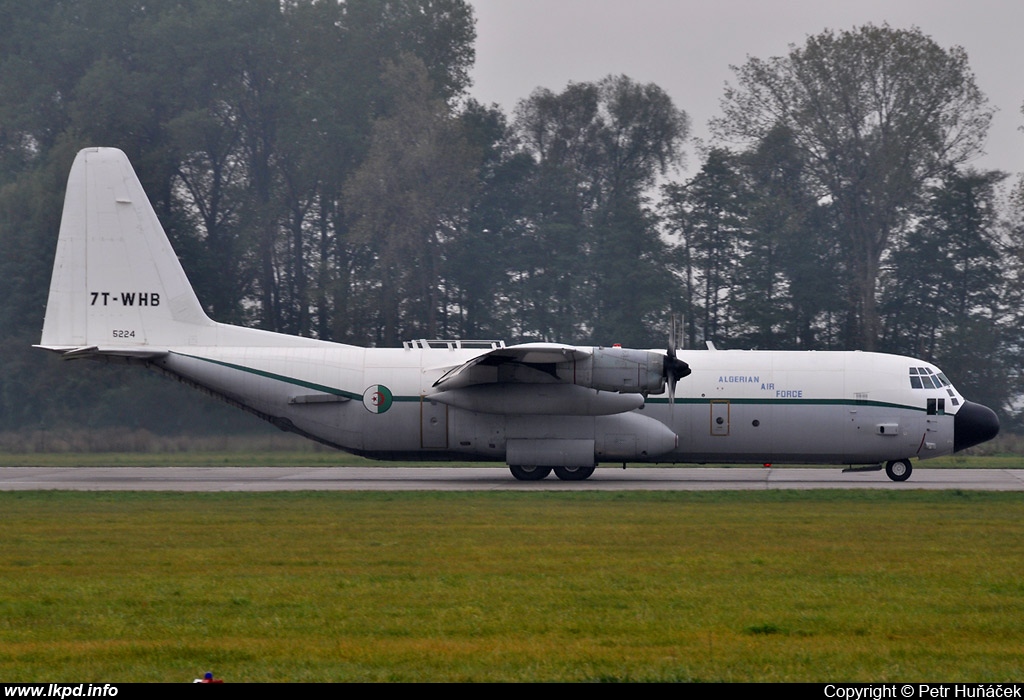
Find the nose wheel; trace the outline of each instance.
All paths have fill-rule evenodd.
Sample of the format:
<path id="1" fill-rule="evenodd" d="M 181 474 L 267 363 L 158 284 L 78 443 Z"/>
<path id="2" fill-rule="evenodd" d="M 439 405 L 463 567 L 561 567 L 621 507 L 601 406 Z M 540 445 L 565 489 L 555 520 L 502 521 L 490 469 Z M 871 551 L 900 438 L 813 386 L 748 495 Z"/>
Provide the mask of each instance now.
<path id="1" fill-rule="evenodd" d="M 906 481 L 910 476 L 912 472 L 912 465 L 908 459 L 889 461 L 886 465 L 885 470 L 887 475 L 891 480 L 899 482 Z"/>

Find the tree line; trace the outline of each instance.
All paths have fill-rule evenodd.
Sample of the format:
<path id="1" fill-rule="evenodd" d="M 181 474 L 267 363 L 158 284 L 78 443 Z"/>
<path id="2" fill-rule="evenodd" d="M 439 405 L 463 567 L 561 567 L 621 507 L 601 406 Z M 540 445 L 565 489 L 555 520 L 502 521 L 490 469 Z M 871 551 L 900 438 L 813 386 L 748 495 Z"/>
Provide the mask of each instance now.
<path id="1" fill-rule="evenodd" d="M 857 349 L 902 352 L 938 362 L 968 396 L 1009 410 L 1020 389 L 1019 335 L 1024 189 L 1001 173 L 971 170 L 992 114 L 961 49 L 943 49 L 919 31 L 870 26 L 817 35 L 781 58 L 747 60 L 724 95 L 712 146 L 699 151 L 700 170 L 680 180 L 690 120 L 659 86 L 620 76 L 533 91 L 509 113 L 468 97 L 476 31 L 470 6 L 458 0 L 294 0 L 154 1 L 44 0 L 29 5 L 0 0 L 0 328 L 0 364 L 0 425 L 11 429 L 60 420 L 99 394 L 106 409 L 88 412 L 98 422 L 152 414 L 126 395 L 135 378 L 102 388 L 100 374 L 67 372 L 26 349 L 38 340 L 67 171 L 77 149 L 91 145 L 115 145 L 129 154 L 203 304 L 214 319 L 342 342 L 388 346 L 413 337 L 498 338 L 657 347 L 666 343 L 671 315 L 683 316 L 685 345 L 775 349 Z"/>

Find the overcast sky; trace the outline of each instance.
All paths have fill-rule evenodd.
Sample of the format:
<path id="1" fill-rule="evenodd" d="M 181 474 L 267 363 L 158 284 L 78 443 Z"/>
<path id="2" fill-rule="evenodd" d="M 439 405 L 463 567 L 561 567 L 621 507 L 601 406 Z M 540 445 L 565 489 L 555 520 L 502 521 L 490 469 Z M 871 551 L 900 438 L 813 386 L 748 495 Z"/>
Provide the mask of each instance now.
<path id="1" fill-rule="evenodd" d="M 979 87 L 998 110 L 989 132 L 986 155 L 975 163 L 975 167 L 999 169 L 1015 174 L 1024 172 L 1024 117 L 1021 112 L 1024 95 L 1024 2 L 1018 0 L 577 0 L 472 0 L 477 20 L 476 62 L 472 95 L 484 104 L 497 103 L 510 115 L 516 103 L 540 86 L 559 92 L 570 82 L 596 81 L 609 74 L 625 74 L 637 82 L 654 82 L 668 92 L 677 106 L 690 114 L 693 136 L 708 139 L 707 121 L 718 114 L 724 83 L 735 82 L 729 66 L 743 64 L 748 56 L 763 58 L 784 55 L 790 44 L 802 45 L 807 37 L 828 29 L 844 30 L 870 23 L 898 28 L 917 27 L 943 47 L 961 46 L 966 50 Z M 687 149 L 690 172 L 701 165 L 692 146 Z"/>

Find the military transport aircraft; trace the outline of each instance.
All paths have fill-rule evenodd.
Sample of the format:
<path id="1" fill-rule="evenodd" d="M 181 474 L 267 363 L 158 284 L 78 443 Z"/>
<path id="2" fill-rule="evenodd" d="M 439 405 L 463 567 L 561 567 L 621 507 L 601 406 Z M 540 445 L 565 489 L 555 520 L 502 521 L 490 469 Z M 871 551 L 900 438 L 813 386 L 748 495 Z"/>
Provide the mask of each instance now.
<path id="1" fill-rule="evenodd" d="M 282 428 L 353 453 L 379 459 L 504 460 L 517 480 L 538 480 L 553 472 L 564 481 L 588 479 L 598 464 L 735 462 L 748 463 L 827 463 L 885 470 L 897 482 L 911 476 L 911 459 L 943 456 L 993 438 L 1000 427 L 993 410 L 965 400 L 935 365 L 908 357 L 858 352 L 791 352 L 703 350 L 648 350 L 554 344 L 415 340 L 393 349 L 365 348 L 216 323 L 205 314 L 124 152 L 108 147 L 80 151 L 70 173 L 40 347 L 68 359 L 85 358 L 142 365 L 157 370 L 257 415 Z"/>

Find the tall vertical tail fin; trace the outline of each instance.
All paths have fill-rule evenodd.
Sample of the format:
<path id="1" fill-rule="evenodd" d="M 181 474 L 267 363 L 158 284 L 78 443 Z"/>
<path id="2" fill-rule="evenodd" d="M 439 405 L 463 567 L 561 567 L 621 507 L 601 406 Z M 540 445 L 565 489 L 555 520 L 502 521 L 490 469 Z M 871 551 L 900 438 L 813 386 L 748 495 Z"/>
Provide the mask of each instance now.
<path id="1" fill-rule="evenodd" d="M 163 347 L 195 343 L 216 326 L 205 314 L 125 153 L 114 148 L 91 148 L 78 153 L 69 177 L 40 347 L 61 352 L 99 348 L 157 350 Z"/>

